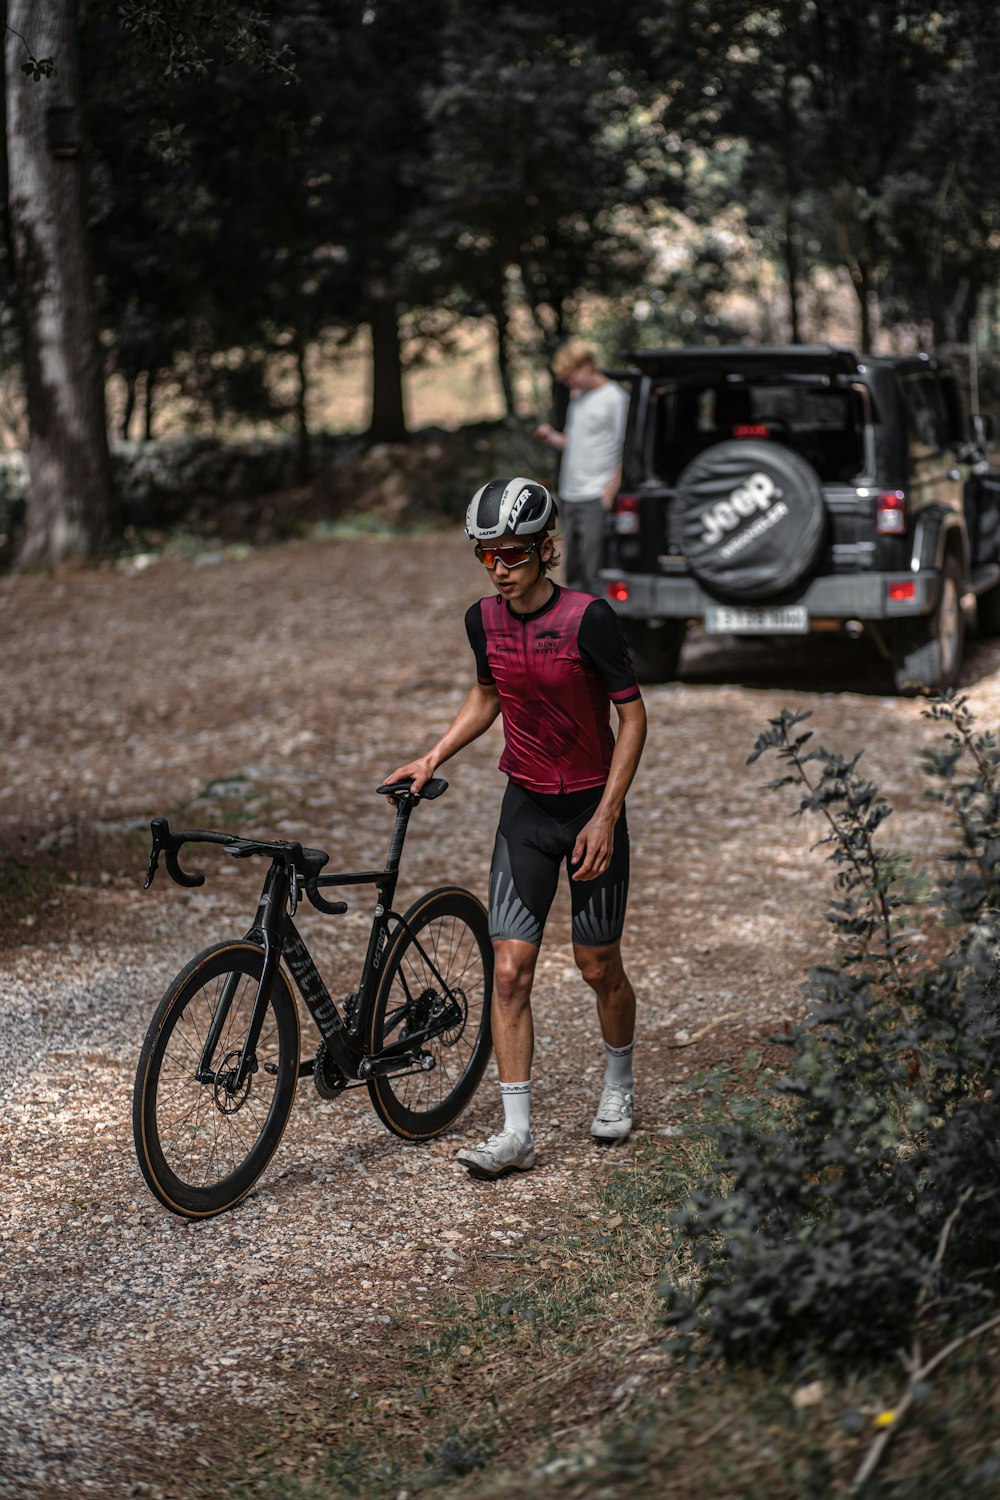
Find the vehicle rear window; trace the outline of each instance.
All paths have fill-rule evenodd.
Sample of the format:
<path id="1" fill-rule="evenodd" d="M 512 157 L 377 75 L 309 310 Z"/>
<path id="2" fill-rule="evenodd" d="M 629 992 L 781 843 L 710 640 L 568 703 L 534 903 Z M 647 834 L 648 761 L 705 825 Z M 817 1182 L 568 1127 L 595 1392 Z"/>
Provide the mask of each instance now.
<path id="1" fill-rule="evenodd" d="M 724 440 L 750 438 L 779 443 L 800 453 L 826 482 L 849 482 L 861 474 L 864 467 L 864 407 L 857 391 L 777 383 L 713 381 L 658 385 L 651 393 L 650 420 L 647 428 L 646 473 L 667 483 L 674 483 L 685 466 L 707 448 Z"/>

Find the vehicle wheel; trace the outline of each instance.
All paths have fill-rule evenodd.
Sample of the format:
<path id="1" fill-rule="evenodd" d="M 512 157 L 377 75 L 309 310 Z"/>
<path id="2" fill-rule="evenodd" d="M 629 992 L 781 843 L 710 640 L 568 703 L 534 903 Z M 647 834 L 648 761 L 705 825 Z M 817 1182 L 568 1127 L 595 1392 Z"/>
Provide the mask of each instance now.
<path id="1" fill-rule="evenodd" d="M 979 633 L 985 637 L 996 636 L 1000 635 L 1000 585 L 996 585 L 977 598 L 976 603 L 976 609 Z"/>
<path id="2" fill-rule="evenodd" d="M 457 888 L 439 888 L 422 897 L 408 910 L 387 951 L 374 1002 L 369 1038 L 371 1054 L 430 1026 L 433 1035 L 415 1045 L 414 1052 L 434 1061 L 426 1071 L 416 1062 L 402 1073 L 376 1075 L 368 1084 L 374 1108 L 389 1129 L 408 1140 L 424 1140 L 440 1134 L 457 1118 L 472 1096 L 484 1072 L 492 1046 L 490 1021 L 493 979 L 493 952 L 485 909 L 470 892 Z"/>
<path id="3" fill-rule="evenodd" d="M 693 574 L 714 597 L 732 602 L 755 602 L 780 596 L 808 577 L 818 561 L 826 532 L 826 508 L 822 484 L 814 468 L 794 450 L 760 440 L 736 440 L 717 443 L 700 454 L 683 470 L 677 481 L 677 503 L 681 520 L 681 548 Z"/>
<path id="4" fill-rule="evenodd" d="M 133 1130 L 139 1166 L 152 1192 L 165 1207 L 186 1218 L 204 1218 L 231 1208 L 250 1190 L 265 1168 L 279 1142 L 290 1111 L 298 1073 L 299 1017 L 285 975 L 279 970 L 274 979 L 256 1051 L 256 1067 L 239 1090 L 231 1088 L 236 1063 L 244 1045 L 263 966 L 263 950 L 247 941 L 212 946 L 193 959 L 170 984 L 154 1015 L 141 1050 L 133 1096 Z M 201 1082 L 196 1076 L 207 1032 L 221 1004 L 225 1009 L 221 1035 L 210 1064 L 215 1079 Z"/>
<path id="5" fill-rule="evenodd" d="M 645 620 L 621 616 L 620 625 L 639 681 L 653 684 L 672 680 L 677 674 L 680 655 L 686 632 L 686 622 L 673 620 L 654 625 Z"/>
<path id="6" fill-rule="evenodd" d="M 944 691 L 957 685 L 964 645 L 964 617 L 961 604 L 961 571 L 957 561 L 951 556 L 944 561 L 939 602 L 930 616 L 903 624 L 899 627 L 894 653 L 894 673 L 897 692 L 911 697 L 921 690 Z"/>

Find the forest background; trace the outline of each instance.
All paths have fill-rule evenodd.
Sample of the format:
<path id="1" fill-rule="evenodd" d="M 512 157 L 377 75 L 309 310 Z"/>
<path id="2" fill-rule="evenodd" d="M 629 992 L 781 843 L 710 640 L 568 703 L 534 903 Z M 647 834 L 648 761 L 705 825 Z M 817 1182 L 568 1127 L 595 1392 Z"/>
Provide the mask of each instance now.
<path id="1" fill-rule="evenodd" d="M 6 10 L 7 236 L 0 260 L 1 444 L 27 456 L 3 466 L 6 553 L 28 567 L 113 548 L 136 513 L 109 449 L 187 434 L 215 440 L 283 437 L 284 481 L 309 482 L 347 434 L 375 444 L 402 443 L 419 424 L 541 418 L 554 398 L 546 374 L 553 350 L 571 333 L 589 334 L 612 367 L 634 347 L 681 343 L 843 341 L 867 351 L 923 349 L 978 359 L 975 381 L 986 404 L 993 400 L 1000 314 L 1000 156 L 997 152 L 1000 12 L 979 0 L 941 6 L 926 0 L 778 0 L 634 0 L 613 9 L 593 1 L 485 4 L 478 0 L 279 0 L 250 9 L 231 0 L 11 1 Z"/>

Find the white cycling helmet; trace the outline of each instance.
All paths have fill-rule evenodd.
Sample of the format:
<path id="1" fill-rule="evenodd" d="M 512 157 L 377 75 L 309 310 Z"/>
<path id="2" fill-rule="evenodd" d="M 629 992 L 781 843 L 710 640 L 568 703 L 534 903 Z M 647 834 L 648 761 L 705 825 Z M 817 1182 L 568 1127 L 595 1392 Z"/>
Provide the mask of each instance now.
<path id="1" fill-rule="evenodd" d="M 525 476 L 490 481 L 478 490 L 468 506 L 465 525 L 466 535 L 475 542 L 493 540 L 502 536 L 539 537 L 555 524 L 556 512 L 552 496 L 544 485 Z"/>

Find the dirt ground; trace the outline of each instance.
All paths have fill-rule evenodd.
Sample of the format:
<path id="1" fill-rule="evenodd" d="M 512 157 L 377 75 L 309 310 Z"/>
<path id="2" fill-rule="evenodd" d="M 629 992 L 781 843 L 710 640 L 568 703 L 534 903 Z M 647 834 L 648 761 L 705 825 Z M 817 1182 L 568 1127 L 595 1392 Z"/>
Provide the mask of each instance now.
<path id="1" fill-rule="evenodd" d="M 142 892 L 148 819 L 296 837 L 329 850 L 336 869 L 380 863 L 391 822 L 373 787 L 400 762 L 428 745 L 457 709 L 473 677 L 461 616 L 485 578 L 458 537 L 313 542 L 0 581 L 0 635 L 5 645 L 0 720 L 0 870 L 8 919 L 0 935 L 2 1058 L 0 1160 L 0 1493 L 128 1495 L 137 1481 L 157 1483 L 176 1456 L 220 1459 L 292 1402 L 313 1370 L 333 1398 L 374 1380 L 446 1292 L 496 1282 L 521 1236 L 546 1237 L 595 1212 L 589 1192 L 610 1164 L 587 1135 L 604 1062 L 590 1000 L 571 965 L 566 891 L 559 893 L 541 959 L 536 1004 L 538 1169 L 501 1184 L 472 1183 L 452 1159 L 458 1146 L 491 1130 L 499 1112 L 491 1074 L 453 1134 L 427 1148 L 408 1149 L 381 1128 L 362 1090 L 327 1105 L 304 1080 L 282 1146 L 257 1189 L 234 1213 L 192 1227 L 158 1208 L 140 1180 L 131 1140 L 130 1095 L 141 1039 L 166 980 L 202 945 L 246 930 L 261 870 L 206 854 L 207 886 L 186 892 L 164 879 Z M 636 1068 L 640 1130 L 669 1133 L 685 1082 L 707 1063 L 733 1063 L 797 1006 L 808 962 L 828 952 L 823 861 L 783 796 L 761 790 L 770 768 L 744 764 L 757 733 L 782 706 L 811 709 L 822 742 L 848 753 L 865 746 L 865 763 L 898 807 L 889 829 L 896 842 L 931 856 L 947 836 L 923 796 L 916 751 L 930 733 L 917 704 L 890 697 L 887 672 L 866 642 L 739 643 L 692 638 L 679 682 L 645 691 L 651 735 L 629 806 L 634 875 L 625 953 L 640 1002 Z M 414 813 L 398 903 L 446 879 L 483 893 L 502 785 L 497 730 L 447 767 L 448 795 Z M 306 918 L 303 927 L 336 997 L 355 987 L 368 920 L 361 895 L 344 919 Z M 984 725 L 1000 718 L 1000 642 L 971 643 L 964 679 Z"/>

